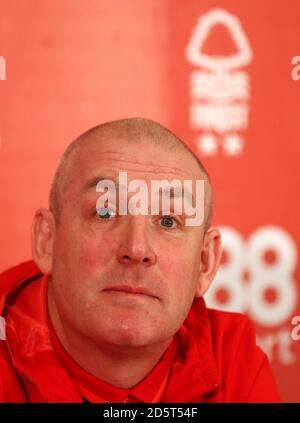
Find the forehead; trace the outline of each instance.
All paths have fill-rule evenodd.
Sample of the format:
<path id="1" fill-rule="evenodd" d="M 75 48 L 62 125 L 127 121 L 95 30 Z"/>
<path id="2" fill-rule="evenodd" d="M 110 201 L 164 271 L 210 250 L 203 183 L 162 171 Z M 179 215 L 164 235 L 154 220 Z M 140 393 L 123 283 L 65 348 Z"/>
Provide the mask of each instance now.
<path id="1" fill-rule="evenodd" d="M 69 169 L 70 174 L 69 176 L 73 183 L 77 181 L 78 184 L 83 185 L 90 179 L 106 172 L 113 175 L 121 171 L 127 171 L 129 177 L 137 178 L 150 179 L 153 177 L 161 179 L 203 179 L 203 175 L 196 160 L 180 145 L 176 146 L 165 145 L 162 140 L 158 143 L 146 137 L 137 139 L 122 137 L 110 136 L 85 140 L 72 159 L 72 163 Z"/>

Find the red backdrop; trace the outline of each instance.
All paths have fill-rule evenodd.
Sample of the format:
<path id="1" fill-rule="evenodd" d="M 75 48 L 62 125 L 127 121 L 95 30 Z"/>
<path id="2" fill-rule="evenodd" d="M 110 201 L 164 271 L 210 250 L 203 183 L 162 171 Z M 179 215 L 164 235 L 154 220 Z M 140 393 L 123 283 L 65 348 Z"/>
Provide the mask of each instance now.
<path id="1" fill-rule="evenodd" d="M 298 218 L 300 211 L 299 190 L 300 78 L 296 56 L 300 56 L 300 5 L 298 0 L 234 1 L 184 0 L 88 0 L 62 1 L 58 0 L 22 1 L 0 1 L 0 160 L 1 208 L 0 231 L 1 240 L 0 271 L 30 257 L 30 227 L 33 214 L 37 207 L 47 205 L 47 197 L 51 179 L 61 153 L 72 139 L 86 129 L 103 121 L 132 116 L 143 116 L 157 120 L 173 130 L 187 142 L 205 163 L 211 175 L 215 189 L 215 223 L 222 228 L 224 248 L 222 264 L 214 286 L 207 298 L 209 305 L 246 312 L 257 326 L 258 341 L 268 354 L 285 400 L 300 401 L 300 342 L 292 337 L 292 317 L 300 314 L 299 289 L 300 272 L 298 254 L 300 248 Z"/>

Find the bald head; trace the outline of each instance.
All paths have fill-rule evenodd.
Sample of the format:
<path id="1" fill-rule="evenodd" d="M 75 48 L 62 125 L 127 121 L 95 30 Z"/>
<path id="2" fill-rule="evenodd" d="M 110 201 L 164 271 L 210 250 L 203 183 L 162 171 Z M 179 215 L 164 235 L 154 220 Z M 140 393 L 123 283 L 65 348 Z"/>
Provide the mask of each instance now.
<path id="1" fill-rule="evenodd" d="M 158 123 L 148 119 L 138 118 L 130 118 L 105 123 L 94 127 L 86 131 L 77 138 L 68 146 L 63 155 L 54 176 L 50 192 L 49 203 L 49 207 L 55 217 L 56 222 L 58 222 L 63 205 L 64 192 L 70 180 L 70 176 L 73 169 L 75 160 L 83 149 L 88 147 L 94 141 L 98 145 L 108 140 L 119 140 L 120 144 L 125 138 L 127 143 L 130 142 L 139 144 L 147 142 L 147 145 L 156 145 L 162 148 L 167 152 L 175 152 L 180 157 L 184 155 L 190 157 L 197 165 L 206 185 L 205 197 L 205 230 L 210 226 L 212 215 L 212 189 L 209 176 L 205 168 L 201 162 L 187 146 L 172 132 Z"/>

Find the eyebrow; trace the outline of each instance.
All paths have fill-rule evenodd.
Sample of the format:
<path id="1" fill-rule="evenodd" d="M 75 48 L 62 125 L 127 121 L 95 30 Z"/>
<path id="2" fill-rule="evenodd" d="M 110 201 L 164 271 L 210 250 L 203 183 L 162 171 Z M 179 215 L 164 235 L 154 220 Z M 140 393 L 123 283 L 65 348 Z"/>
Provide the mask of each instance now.
<path id="1" fill-rule="evenodd" d="M 97 185 L 100 181 L 106 180 L 110 180 L 114 182 L 117 187 L 119 187 L 119 183 L 114 177 L 100 176 L 96 176 L 87 181 L 88 182 L 84 185 L 83 192 L 91 191 L 89 190 L 94 189 L 96 189 Z M 195 199 L 193 193 L 183 187 L 183 191 L 182 189 L 179 194 L 174 188 L 171 188 L 171 190 L 163 189 L 159 188 L 163 196 L 170 195 L 171 200 L 172 199 L 181 197 L 182 198 L 186 198 L 186 193 L 190 194 L 193 202 Z"/>
<path id="2" fill-rule="evenodd" d="M 88 191 L 92 189 L 96 189 L 97 185 L 100 181 L 106 180 L 110 180 L 114 182 L 118 187 L 119 185 L 116 179 L 112 177 L 96 176 L 98 177 L 94 177 L 87 181 L 83 189 L 84 192 Z"/>
<path id="3" fill-rule="evenodd" d="M 188 189 L 184 189 L 184 185 L 178 194 L 178 191 L 173 188 L 171 190 L 163 189 L 160 190 L 162 194 L 162 197 L 167 196 L 169 196 L 171 200 L 172 199 L 179 198 L 187 200 L 187 194 L 189 194 L 190 195 L 189 200 L 195 201 L 195 199 L 193 193 Z"/>

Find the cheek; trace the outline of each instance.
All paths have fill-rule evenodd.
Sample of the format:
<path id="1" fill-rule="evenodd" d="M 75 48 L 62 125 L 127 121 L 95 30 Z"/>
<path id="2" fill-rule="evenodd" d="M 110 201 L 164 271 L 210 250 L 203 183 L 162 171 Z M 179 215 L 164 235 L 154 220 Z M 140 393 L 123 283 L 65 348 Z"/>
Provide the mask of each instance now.
<path id="1" fill-rule="evenodd" d="M 83 278 L 87 278 L 104 267 L 112 260 L 114 256 L 113 252 L 115 248 L 114 243 L 116 242 L 109 233 L 102 233 L 100 234 L 88 228 L 84 230 L 78 227 L 66 228 L 60 231 L 58 235 L 55 247 L 55 264 L 60 267 L 64 267 L 67 272 L 72 274 L 74 281 Z"/>
<path id="2" fill-rule="evenodd" d="M 161 264 L 160 269 L 162 273 L 169 283 L 170 285 L 170 294 L 173 298 L 173 302 L 176 295 L 178 301 L 183 301 L 190 296 L 196 284 L 197 280 L 199 266 L 198 251 L 191 243 L 178 243 L 178 245 L 164 245 L 158 250 L 164 252 L 159 254 L 158 261 Z"/>
<path id="3" fill-rule="evenodd" d="M 78 266 L 80 266 L 80 274 L 84 274 L 81 276 L 87 276 L 96 272 L 98 273 L 108 265 L 114 259 L 115 255 L 115 241 L 110 234 L 101 234 L 101 236 L 96 236 L 92 233 L 86 233 L 81 239 L 78 248 L 77 256 Z"/>

